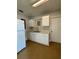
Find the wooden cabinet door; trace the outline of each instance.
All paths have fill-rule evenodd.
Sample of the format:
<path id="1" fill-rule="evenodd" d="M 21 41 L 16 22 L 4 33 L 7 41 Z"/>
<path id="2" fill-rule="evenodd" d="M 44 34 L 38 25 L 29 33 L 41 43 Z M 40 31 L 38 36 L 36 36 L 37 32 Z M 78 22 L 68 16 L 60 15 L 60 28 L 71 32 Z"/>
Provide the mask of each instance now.
<path id="1" fill-rule="evenodd" d="M 42 19 L 42 26 L 49 26 L 49 16 L 47 15 L 48 16 L 43 16 Z"/>

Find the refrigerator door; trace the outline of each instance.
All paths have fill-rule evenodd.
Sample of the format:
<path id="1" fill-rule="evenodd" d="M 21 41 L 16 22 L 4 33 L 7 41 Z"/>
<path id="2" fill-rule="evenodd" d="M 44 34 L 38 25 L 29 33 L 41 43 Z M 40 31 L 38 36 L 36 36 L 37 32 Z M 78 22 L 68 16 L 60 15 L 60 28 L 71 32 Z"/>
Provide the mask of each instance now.
<path id="1" fill-rule="evenodd" d="M 25 32 L 23 31 L 18 31 L 17 34 L 17 52 L 18 52 L 24 48 L 26 47 L 25 40 Z"/>
<path id="2" fill-rule="evenodd" d="M 17 25 L 18 23 L 17 28 L 17 52 L 21 51 L 22 49 L 26 47 L 25 40 L 25 33 L 24 26 L 24 22 L 22 20 L 18 20 L 18 21 Z"/>
<path id="3" fill-rule="evenodd" d="M 22 20 L 18 20 L 17 23 L 17 30 L 25 30 L 24 27 L 24 21 Z"/>

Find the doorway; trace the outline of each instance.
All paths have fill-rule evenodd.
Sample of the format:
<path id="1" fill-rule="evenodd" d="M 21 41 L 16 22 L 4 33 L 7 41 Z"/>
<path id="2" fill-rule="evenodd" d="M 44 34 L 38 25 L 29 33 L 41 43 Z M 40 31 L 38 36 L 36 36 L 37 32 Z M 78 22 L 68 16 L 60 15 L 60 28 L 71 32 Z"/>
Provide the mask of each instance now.
<path id="1" fill-rule="evenodd" d="M 55 42 L 56 42 L 60 43 L 61 41 L 61 18 L 59 17 L 53 17 L 51 18 L 50 19 L 50 41 Z"/>

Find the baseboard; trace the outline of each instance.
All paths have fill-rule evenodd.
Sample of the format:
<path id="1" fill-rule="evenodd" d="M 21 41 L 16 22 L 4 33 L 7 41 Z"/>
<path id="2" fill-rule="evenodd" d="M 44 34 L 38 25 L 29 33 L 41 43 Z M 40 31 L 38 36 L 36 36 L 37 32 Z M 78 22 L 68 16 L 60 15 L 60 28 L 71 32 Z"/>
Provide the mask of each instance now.
<path id="1" fill-rule="evenodd" d="M 27 42 L 30 41 L 34 42 L 41 45 L 46 46 L 48 47 L 49 45 L 42 44 L 38 42 L 36 42 L 32 40 L 29 39 Z"/>
<path id="2" fill-rule="evenodd" d="M 57 43 L 61 44 L 61 42 L 49 41 L 51 43 Z"/>

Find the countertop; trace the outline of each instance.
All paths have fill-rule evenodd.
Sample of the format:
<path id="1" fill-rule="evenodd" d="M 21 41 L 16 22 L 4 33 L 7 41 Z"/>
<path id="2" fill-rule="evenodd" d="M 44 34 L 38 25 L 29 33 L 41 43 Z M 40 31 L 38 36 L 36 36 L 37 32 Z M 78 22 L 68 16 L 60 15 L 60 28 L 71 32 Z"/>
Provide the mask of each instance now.
<path id="1" fill-rule="evenodd" d="M 38 33 L 45 34 L 49 34 L 49 32 L 45 31 L 47 32 L 43 31 L 43 32 L 36 31 L 32 32 L 29 33 Z"/>

